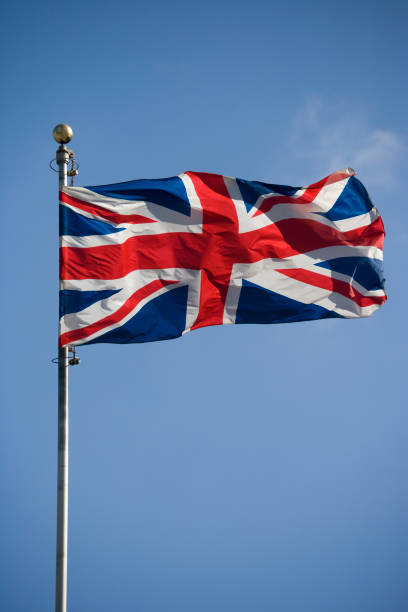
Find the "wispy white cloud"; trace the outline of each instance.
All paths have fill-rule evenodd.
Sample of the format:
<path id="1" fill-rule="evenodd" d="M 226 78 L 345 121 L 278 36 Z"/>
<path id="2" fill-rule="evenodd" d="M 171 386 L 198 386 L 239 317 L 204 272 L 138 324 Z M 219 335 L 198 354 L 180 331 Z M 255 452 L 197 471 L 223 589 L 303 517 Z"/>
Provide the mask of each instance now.
<path id="1" fill-rule="evenodd" d="M 362 109 L 348 108 L 346 104 L 328 105 L 320 98 L 312 97 L 297 111 L 293 119 L 288 145 L 292 156 L 301 161 L 305 173 L 317 176 L 341 168 L 350 166 L 356 169 L 359 176 L 373 184 L 384 185 L 394 180 L 396 168 L 401 161 L 404 148 L 403 142 L 397 133 L 383 126 L 373 126 Z"/>
<path id="2" fill-rule="evenodd" d="M 396 160 L 402 151 L 403 147 L 402 143 L 398 136 L 393 132 L 389 130 L 381 130 L 377 129 L 372 131 L 367 137 L 366 143 L 362 143 L 362 146 L 355 153 L 356 164 L 358 164 L 362 167 L 378 167 L 389 164 Z"/>

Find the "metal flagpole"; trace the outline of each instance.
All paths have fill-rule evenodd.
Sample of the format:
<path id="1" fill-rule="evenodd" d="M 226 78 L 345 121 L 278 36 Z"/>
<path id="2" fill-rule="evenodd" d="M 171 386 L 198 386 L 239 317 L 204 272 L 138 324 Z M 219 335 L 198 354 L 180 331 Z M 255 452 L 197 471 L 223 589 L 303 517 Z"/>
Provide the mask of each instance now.
<path id="1" fill-rule="evenodd" d="M 66 612 L 67 606 L 67 555 L 68 533 L 68 434 L 69 426 L 68 385 L 69 347 L 58 348 L 58 464 L 57 497 L 57 535 L 56 558 L 56 583 L 55 612 Z M 58 166 L 59 180 L 59 188 L 67 185 L 67 168 L 69 160 L 73 157 L 72 152 L 65 146 L 71 139 L 73 135 L 72 129 L 67 124 L 60 124 L 55 127 L 53 132 L 54 138 L 60 145 L 56 153 L 56 161 Z"/>

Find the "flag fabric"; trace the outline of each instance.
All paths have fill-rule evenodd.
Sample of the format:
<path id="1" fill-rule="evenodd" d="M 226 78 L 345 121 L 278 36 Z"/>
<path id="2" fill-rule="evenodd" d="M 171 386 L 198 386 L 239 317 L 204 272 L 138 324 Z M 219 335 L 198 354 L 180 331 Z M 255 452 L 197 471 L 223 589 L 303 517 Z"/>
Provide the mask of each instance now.
<path id="1" fill-rule="evenodd" d="M 175 177 L 155 180 L 139 180 L 93 187 L 63 187 L 60 197 L 60 345 L 145 342 L 174 338 L 194 329 L 220 324 L 279 323 L 331 318 L 353 318 L 369 316 L 385 302 L 382 267 L 384 230 L 381 217 L 352 169 L 345 169 L 306 187 L 292 187 L 205 173 L 187 172 Z"/>

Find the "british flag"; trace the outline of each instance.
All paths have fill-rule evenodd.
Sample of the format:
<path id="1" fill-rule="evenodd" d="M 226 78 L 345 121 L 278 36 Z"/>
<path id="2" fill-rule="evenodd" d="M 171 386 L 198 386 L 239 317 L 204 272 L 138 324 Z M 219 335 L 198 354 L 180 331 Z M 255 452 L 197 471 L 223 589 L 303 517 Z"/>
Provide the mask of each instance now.
<path id="1" fill-rule="evenodd" d="M 352 169 L 345 169 L 306 187 L 292 187 L 245 180 L 209 173 L 187 172 L 175 177 L 155 180 L 138 180 L 94 187 L 63 187 L 60 197 L 60 345 L 145 342 L 174 338 L 194 329 L 223 324 L 295 322 L 333 317 L 352 318 L 369 316 L 385 302 L 382 268 L 384 230 L 381 217 Z"/>

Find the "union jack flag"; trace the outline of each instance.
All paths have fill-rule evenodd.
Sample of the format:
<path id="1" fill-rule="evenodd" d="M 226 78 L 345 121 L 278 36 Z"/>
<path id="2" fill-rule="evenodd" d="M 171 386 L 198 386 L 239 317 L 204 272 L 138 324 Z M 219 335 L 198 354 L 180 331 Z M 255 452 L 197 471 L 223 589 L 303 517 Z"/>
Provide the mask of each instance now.
<path id="1" fill-rule="evenodd" d="M 385 302 L 382 270 L 383 222 L 362 184 L 350 168 L 335 173 L 318 182 L 302 188 L 270 184 L 206 173 L 187 172 L 175 177 L 155 180 L 138 180 L 94 187 L 64 187 L 60 195 L 60 345 L 143 342 L 175 338 L 191 330 L 211 325 L 251 323 L 280 323 L 337 317 L 352 318 L 369 316 Z"/>

